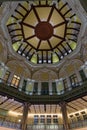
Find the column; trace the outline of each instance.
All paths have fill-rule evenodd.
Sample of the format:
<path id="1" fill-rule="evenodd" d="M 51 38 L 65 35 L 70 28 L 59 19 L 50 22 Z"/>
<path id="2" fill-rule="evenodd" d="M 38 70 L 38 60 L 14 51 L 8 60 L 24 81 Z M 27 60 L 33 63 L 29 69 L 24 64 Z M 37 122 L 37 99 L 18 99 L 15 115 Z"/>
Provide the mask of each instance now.
<path id="1" fill-rule="evenodd" d="M 38 84 L 38 95 L 41 95 L 41 81 L 39 81 Z"/>
<path id="2" fill-rule="evenodd" d="M 66 76 L 67 84 L 70 91 L 72 89 L 71 86 L 70 80 L 68 76 Z"/>
<path id="3" fill-rule="evenodd" d="M 83 70 L 85 76 L 87 79 L 87 66 L 84 66 L 82 70 Z"/>
<path id="4" fill-rule="evenodd" d="M 66 103 L 65 102 L 61 102 L 60 104 L 62 115 L 64 127 L 64 130 L 69 130 L 68 118 L 67 113 Z"/>
<path id="5" fill-rule="evenodd" d="M 79 72 L 77 68 L 78 68 L 75 64 L 74 66 L 75 71 L 78 81 L 79 82 L 83 81 L 82 80 Z"/>
<path id="6" fill-rule="evenodd" d="M 34 82 L 32 80 L 28 79 L 27 81 L 26 88 L 26 94 L 32 95 L 33 93 L 34 86 Z"/>
<path id="7" fill-rule="evenodd" d="M 24 78 L 22 75 L 20 78 L 19 88 L 18 86 L 19 91 L 22 91 L 23 84 Z"/>
<path id="8" fill-rule="evenodd" d="M 8 67 L 5 66 L 4 63 L 0 63 L 0 78 L 3 79 L 5 75 L 8 68 Z"/>
<path id="9" fill-rule="evenodd" d="M 82 80 L 79 72 L 77 70 L 75 71 L 79 82 L 83 81 Z"/>
<path id="10" fill-rule="evenodd" d="M 49 95 L 52 95 L 52 81 L 49 81 Z"/>
<path id="11" fill-rule="evenodd" d="M 64 87 L 63 80 L 61 79 L 59 79 L 56 83 L 57 92 L 59 95 L 63 93 L 64 93 Z"/>
<path id="12" fill-rule="evenodd" d="M 11 71 L 8 81 L 8 83 L 11 83 L 15 73 L 13 70 L 13 72 Z"/>
<path id="13" fill-rule="evenodd" d="M 29 109 L 30 104 L 26 102 L 24 103 L 23 114 L 21 124 L 21 130 L 26 130 L 27 124 L 28 111 Z"/>
<path id="14" fill-rule="evenodd" d="M 66 81 L 67 81 L 68 89 L 71 90 L 72 89 L 70 80 L 66 67 L 64 69 Z"/>

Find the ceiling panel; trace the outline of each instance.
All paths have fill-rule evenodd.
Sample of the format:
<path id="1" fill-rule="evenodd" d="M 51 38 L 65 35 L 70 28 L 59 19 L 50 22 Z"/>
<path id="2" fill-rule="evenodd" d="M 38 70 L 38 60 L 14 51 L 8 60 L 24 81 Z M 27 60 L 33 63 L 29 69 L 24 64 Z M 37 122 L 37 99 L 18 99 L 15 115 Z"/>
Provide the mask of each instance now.
<path id="1" fill-rule="evenodd" d="M 35 105 L 31 105 L 29 109 L 29 113 L 35 114 L 48 113 L 52 113 L 50 114 L 55 113 L 61 113 L 61 108 L 58 104 L 56 105 L 57 104 L 52 104 L 48 105 L 47 103 L 46 107 L 44 104 L 38 105 L 39 104 Z M 22 114 L 23 108 L 23 104 L 13 100 L 14 99 L 9 99 L 6 97 L 0 96 L 0 108 L 7 110 L 13 110 L 11 111 L 21 112 Z M 74 101 L 68 103 L 67 105 L 67 109 L 68 113 L 77 112 L 75 111 L 83 110 L 87 108 L 87 96 L 85 96 L 83 97 L 78 99 Z"/>
<path id="2" fill-rule="evenodd" d="M 71 114 L 73 111 L 74 110 L 75 111 L 79 110 L 77 111 L 82 110 L 83 110 L 87 108 L 87 100 L 86 102 L 87 96 L 85 96 L 83 97 L 78 99 L 69 103 L 68 103 L 67 107 L 69 111 L 71 110 Z M 73 108 L 72 111 L 71 108 L 72 108 Z"/>

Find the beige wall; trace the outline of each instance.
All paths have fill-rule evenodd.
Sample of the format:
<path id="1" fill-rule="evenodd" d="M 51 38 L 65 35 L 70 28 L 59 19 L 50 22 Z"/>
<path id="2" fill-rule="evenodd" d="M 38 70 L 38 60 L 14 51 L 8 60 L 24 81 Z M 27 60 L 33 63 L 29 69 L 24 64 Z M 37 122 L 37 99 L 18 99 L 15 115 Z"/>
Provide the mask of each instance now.
<path id="1" fill-rule="evenodd" d="M 34 118 L 33 117 L 29 117 L 27 121 L 27 124 L 33 124 L 34 122 Z"/>

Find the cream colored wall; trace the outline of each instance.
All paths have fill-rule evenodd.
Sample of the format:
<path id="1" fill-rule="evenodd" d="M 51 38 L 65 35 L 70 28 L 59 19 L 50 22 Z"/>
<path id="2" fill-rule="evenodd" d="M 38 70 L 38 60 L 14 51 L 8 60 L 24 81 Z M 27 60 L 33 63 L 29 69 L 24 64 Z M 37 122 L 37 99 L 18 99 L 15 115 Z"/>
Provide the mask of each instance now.
<path id="1" fill-rule="evenodd" d="M 78 59 L 72 59 L 68 61 L 66 61 L 66 63 L 60 68 L 59 73 L 59 78 L 64 78 L 68 76 L 68 77 L 74 73 L 76 73 L 77 70 L 78 72 L 80 68 L 83 64 L 83 61 L 82 61 Z"/>
<path id="2" fill-rule="evenodd" d="M 7 115 L 5 116 L 1 116 L 0 114 L 0 119 L 8 121 L 13 122 L 19 123 L 19 119 L 20 119 L 22 118 L 18 116 L 16 117 Z"/>
<path id="3" fill-rule="evenodd" d="M 7 50 L 6 46 L 3 45 L 1 41 L 1 36 L 0 38 L 0 61 L 5 62 L 6 62 L 7 58 Z"/>
<path id="4" fill-rule="evenodd" d="M 43 69 L 40 69 L 37 71 L 33 73 L 32 78 L 33 79 L 41 81 L 47 81 L 52 80 L 50 81 L 57 79 L 58 79 L 57 74 L 56 72 L 50 69 L 45 68 L 41 68 Z"/>
<path id="5" fill-rule="evenodd" d="M 10 60 L 12 61 L 8 61 L 6 65 L 10 70 L 10 71 L 15 72 L 13 73 L 19 76 L 22 76 L 26 78 L 30 78 L 31 77 L 31 73 L 27 66 L 25 65 L 23 65 L 23 63 L 17 60 Z"/>
<path id="6" fill-rule="evenodd" d="M 18 123 L 20 121 L 18 120 L 22 118 L 23 117 L 19 115 L 15 115 L 9 114 L 9 111 L 2 109 L 0 109 L 0 120 L 4 120 L 12 122 L 14 122 Z"/>
<path id="7" fill-rule="evenodd" d="M 31 124 L 30 125 L 34 124 L 34 117 L 32 116 L 30 117 L 28 117 L 27 122 L 27 124 Z"/>

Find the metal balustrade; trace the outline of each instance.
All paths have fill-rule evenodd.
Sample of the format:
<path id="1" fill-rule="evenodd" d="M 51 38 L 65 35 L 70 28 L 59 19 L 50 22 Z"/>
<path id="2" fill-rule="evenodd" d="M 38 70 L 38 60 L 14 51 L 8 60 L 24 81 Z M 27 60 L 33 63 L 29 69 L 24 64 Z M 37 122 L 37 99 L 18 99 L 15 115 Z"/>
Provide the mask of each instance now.
<path id="1" fill-rule="evenodd" d="M 82 121 L 75 122 L 70 124 L 70 128 L 72 129 L 77 128 L 82 128 L 87 126 L 87 120 L 80 120 Z"/>
<path id="2" fill-rule="evenodd" d="M 20 123 L 8 121 L 2 119 L 2 121 L 0 118 L 0 126 L 2 126 L 7 128 L 20 129 Z"/>
<path id="3" fill-rule="evenodd" d="M 27 130 L 64 130 L 63 124 L 59 125 L 61 124 L 38 124 L 36 125 L 27 125 Z M 70 128 L 70 130 L 73 130 L 77 128 L 83 128 L 87 126 L 87 120 L 83 120 L 81 121 L 80 121 L 72 123 L 69 124 Z"/>
<path id="4" fill-rule="evenodd" d="M 30 124 L 32 125 L 28 124 L 27 125 L 26 130 L 64 130 L 64 128 L 63 124 Z M 20 129 L 21 123 L 14 122 L 8 121 L 1 119 L 0 120 L 0 126 L 3 127 L 16 129 Z M 87 120 L 82 120 L 80 121 L 79 121 L 72 123 L 69 124 L 70 128 L 70 130 L 72 130 L 78 128 L 82 128 L 87 127 Z"/>
<path id="5" fill-rule="evenodd" d="M 27 125 L 27 130 L 64 130 L 63 125 L 53 124 L 39 124 L 35 125 Z"/>

